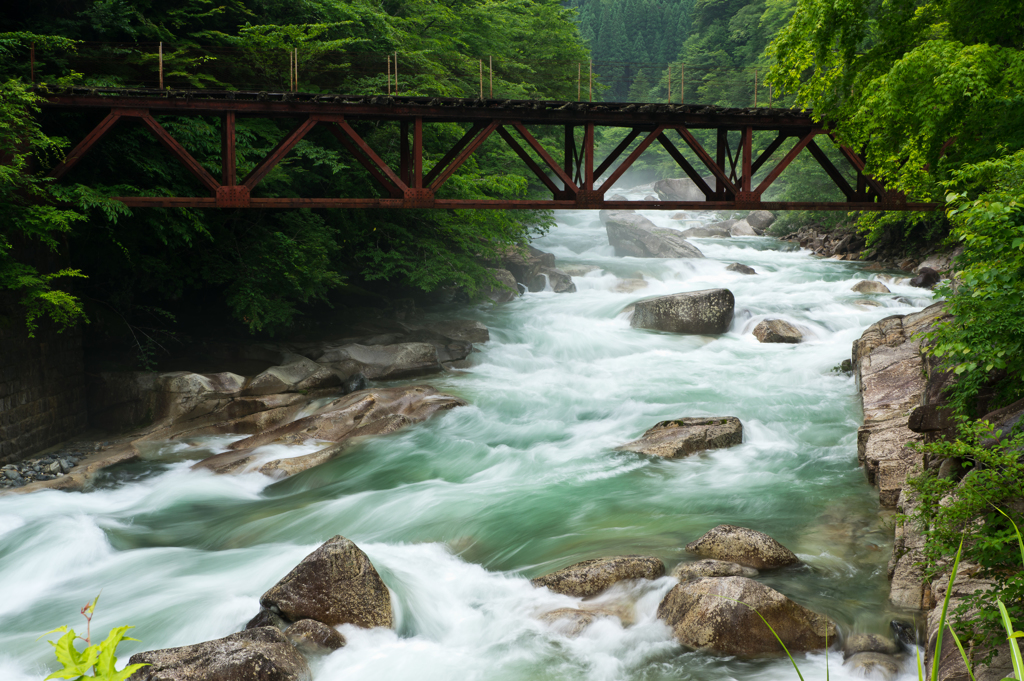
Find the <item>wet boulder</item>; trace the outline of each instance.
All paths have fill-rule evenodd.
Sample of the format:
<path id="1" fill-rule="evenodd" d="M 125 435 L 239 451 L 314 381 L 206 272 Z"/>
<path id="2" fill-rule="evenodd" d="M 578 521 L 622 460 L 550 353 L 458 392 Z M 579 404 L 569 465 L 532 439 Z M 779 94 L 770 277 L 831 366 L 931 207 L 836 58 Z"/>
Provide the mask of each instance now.
<path id="1" fill-rule="evenodd" d="M 679 564 L 671 571 L 671 576 L 681 581 L 686 581 L 708 577 L 729 577 L 734 576 L 755 577 L 759 574 L 757 570 L 736 563 L 711 559 L 706 559 L 693 562 Z"/>
<path id="2" fill-rule="evenodd" d="M 880 678 L 886 681 L 894 681 L 902 670 L 898 660 L 891 655 L 874 652 L 860 652 L 846 658 L 843 664 L 862 676 Z"/>
<path id="3" fill-rule="evenodd" d="M 649 258 L 704 258 L 703 254 L 683 237 L 678 231 L 659 227 L 646 218 L 631 211 L 601 211 L 610 245 L 614 248 L 616 255 Z"/>
<path id="4" fill-rule="evenodd" d="M 687 417 L 661 422 L 645 432 L 641 438 L 616 448 L 620 450 L 668 458 L 682 458 L 701 451 L 731 447 L 742 443 L 742 424 L 738 418 L 730 416 Z"/>
<path id="5" fill-rule="evenodd" d="M 692 180 L 688 178 L 672 178 L 656 181 L 653 186 L 654 190 L 661 200 L 672 201 L 705 201 L 705 196 L 702 192 Z"/>
<path id="6" fill-rule="evenodd" d="M 343 624 L 352 624 L 365 628 L 394 626 L 390 594 L 368 557 L 350 540 L 339 535 L 329 540 L 306 557 L 290 572 L 261 597 L 260 605 L 279 614 L 289 622 L 311 619 L 331 627 Z"/>
<path id="7" fill-rule="evenodd" d="M 745 219 L 748 224 L 752 227 L 756 234 L 763 235 L 768 228 L 774 223 L 776 218 L 771 212 L 763 210 L 757 210 L 749 213 Z"/>
<path id="8" fill-rule="evenodd" d="M 941 274 L 937 271 L 929 267 L 921 267 L 915 277 L 910 280 L 910 285 L 916 287 L 930 289 L 941 280 Z"/>
<path id="9" fill-rule="evenodd" d="M 490 340 L 489 331 L 487 327 L 478 321 L 462 319 L 452 319 L 428 324 L 426 328 L 437 333 L 450 340 L 473 343 L 484 343 Z"/>
<path id="10" fill-rule="evenodd" d="M 796 564 L 800 562 L 796 555 L 767 534 L 752 529 L 723 524 L 714 528 L 697 540 L 686 545 L 686 551 L 703 557 L 733 562 L 760 570 L 773 569 Z"/>
<path id="11" fill-rule="evenodd" d="M 730 232 L 733 237 L 753 236 L 757 236 L 758 234 L 747 220 L 743 219 L 735 222 L 731 228 Z"/>
<path id="12" fill-rule="evenodd" d="M 792 344 L 799 343 L 803 340 L 803 335 L 796 327 L 785 321 L 780 319 L 766 319 L 757 324 L 752 333 L 761 343 L 788 343 Z"/>
<path id="13" fill-rule="evenodd" d="M 392 380 L 442 371 L 436 347 L 430 342 L 409 342 L 385 345 L 372 345 L 348 344 L 326 348 L 316 361 L 330 369 L 340 376 L 347 378 L 361 372 L 369 380 Z"/>
<path id="14" fill-rule="evenodd" d="M 735 299 L 731 291 L 727 289 L 708 289 L 674 294 L 641 301 L 636 303 L 630 322 L 632 327 L 687 334 L 721 334 L 728 331 L 734 315 Z"/>
<path id="15" fill-rule="evenodd" d="M 725 221 L 687 229 L 682 232 L 682 236 L 696 238 L 730 238 L 732 235 L 732 227 L 738 221 L 734 220 Z"/>
<path id="16" fill-rule="evenodd" d="M 559 269 L 551 267 L 542 267 L 538 269 L 529 282 L 528 287 L 531 292 L 538 292 L 547 290 L 549 286 L 556 293 L 567 293 L 576 292 L 576 287 L 570 275 Z"/>
<path id="17" fill-rule="evenodd" d="M 491 287 L 486 293 L 487 298 L 496 303 L 500 303 L 509 302 L 520 295 L 520 290 L 513 274 L 509 271 L 505 269 L 489 269 L 497 281 L 498 285 Z"/>
<path id="18" fill-rule="evenodd" d="M 733 263 L 726 267 L 726 270 L 740 273 L 746 275 L 755 275 L 758 273 L 751 267 L 747 266 L 740 263 Z"/>
<path id="19" fill-rule="evenodd" d="M 856 633 L 848 636 L 844 642 L 843 649 L 844 657 L 848 658 L 859 653 L 876 653 L 886 655 L 897 655 L 901 649 L 899 644 L 893 639 L 875 634 Z"/>
<path id="20" fill-rule="evenodd" d="M 301 652 L 307 655 L 324 655 L 346 646 L 346 639 L 334 628 L 315 620 L 309 619 L 304 619 L 295 623 L 285 631 L 285 635 L 289 642 Z"/>
<path id="21" fill-rule="evenodd" d="M 271 367 L 249 380 L 240 394 L 247 396 L 257 396 L 313 390 L 340 385 L 341 380 L 337 375 L 324 366 L 305 357 L 298 357 L 295 361 L 286 365 Z"/>
<path id="22" fill-rule="evenodd" d="M 829 644 L 837 638 L 836 624 L 825 616 L 799 605 L 774 589 L 743 576 L 704 578 L 680 583 L 669 592 L 658 607 L 657 616 L 670 626 L 676 639 L 687 647 L 722 655 L 732 655 L 745 658 L 778 657 L 785 654 L 772 632 L 760 618 L 765 618 L 791 653 L 825 649 L 827 639 Z"/>
<path id="23" fill-rule="evenodd" d="M 129 664 L 147 664 L 130 677 L 131 681 L 275 681 L 310 681 L 311 673 L 305 658 L 291 645 L 283 633 L 272 627 L 262 627 L 239 632 L 220 639 L 187 646 L 143 652 L 131 656 Z"/>
<path id="24" fill-rule="evenodd" d="M 871 280 L 863 280 L 850 287 L 852 291 L 860 293 L 890 293 L 890 291 L 885 285 L 880 282 Z"/>
<path id="25" fill-rule="evenodd" d="M 579 597 L 593 596 L 602 592 L 619 581 L 641 579 L 653 580 L 662 577 L 665 573 L 665 567 L 660 559 L 648 556 L 629 555 L 587 560 L 531 580 L 532 585 L 539 588 L 544 587 L 556 593 Z"/>

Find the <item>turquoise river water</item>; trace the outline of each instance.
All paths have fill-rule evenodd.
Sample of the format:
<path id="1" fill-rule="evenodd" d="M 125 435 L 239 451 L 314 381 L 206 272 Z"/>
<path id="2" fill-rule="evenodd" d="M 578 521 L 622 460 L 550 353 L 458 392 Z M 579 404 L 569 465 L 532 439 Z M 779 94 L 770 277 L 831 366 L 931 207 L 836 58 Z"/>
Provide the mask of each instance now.
<path id="1" fill-rule="evenodd" d="M 419 380 L 464 398 L 471 404 L 396 434 L 367 441 L 330 463 L 277 483 L 256 473 L 225 477 L 189 470 L 191 459 L 224 446 L 231 438 L 209 438 L 202 447 L 161 446 L 144 462 L 113 469 L 87 493 L 45 492 L 0 497 L 0 680 L 40 680 L 54 668 L 52 649 L 40 635 L 64 623 L 80 629 L 79 608 L 103 589 L 93 631 L 131 623 L 140 642 L 122 645 L 122 663 L 135 651 L 194 643 L 235 633 L 259 610 L 258 597 L 315 547 L 337 533 L 352 539 L 368 554 L 393 594 L 396 630 L 341 628 L 349 645 L 313 663 L 314 681 L 585 680 L 796 680 L 789 661 L 722 658 L 685 650 L 654 614 L 674 579 L 616 588 L 597 599 L 621 612 L 621 619 L 601 619 L 573 640 L 537 621 L 539 614 L 580 600 L 532 588 L 528 579 L 587 558 L 633 553 L 659 556 L 669 569 L 688 557 L 682 547 L 719 523 L 729 523 L 766 531 L 798 554 L 804 566 L 758 577 L 791 597 L 836 619 L 845 631 L 888 632 L 886 568 L 892 539 L 855 456 L 860 413 L 853 377 L 834 371 L 865 327 L 887 315 L 912 312 L 930 303 L 928 291 L 891 283 L 892 295 L 862 296 L 849 290 L 856 280 L 876 277 L 857 264 L 818 259 L 771 238 L 695 239 L 706 260 L 658 260 L 615 257 L 596 212 L 563 212 L 552 232 L 535 245 L 556 255 L 559 265 L 597 266 L 576 280 L 576 294 L 530 293 L 508 304 L 456 307 L 442 316 L 479 319 L 492 331 L 468 370 Z M 736 296 L 736 318 L 729 333 L 719 337 L 682 336 L 631 329 L 623 308 L 644 296 L 727 286 Z M 744 424 L 744 444 L 679 460 L 663 460 L 614 450 L 662 419 L 694 415 L 736 415 Z M 750 329 L 767 316 L 784 318 L 804 328 L 807 341 L 798 345 L 758 344 Z M 826 655 L 814 653 L 800 660 L 805 679 L 825 679 Z M 644 214 L 659 224 L 681 228 L 717 219 L 711 212 L 680 222 L 653 210 Z M 832 679 L 853 678 L 834 649 L 827 662 Z M 757 277 L 730 272 L 724 265 L 738 261 L 756 268 Z M 622 280 L 642 277 L 648 287 L 622 293 Z"/>

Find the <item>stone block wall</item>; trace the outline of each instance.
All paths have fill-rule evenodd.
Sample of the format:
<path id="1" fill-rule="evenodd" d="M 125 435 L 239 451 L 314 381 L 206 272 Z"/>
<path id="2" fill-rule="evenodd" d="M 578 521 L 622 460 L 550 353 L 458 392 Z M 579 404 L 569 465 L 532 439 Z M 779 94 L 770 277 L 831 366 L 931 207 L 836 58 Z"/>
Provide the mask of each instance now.
<path id="1" fill-rule="evenodd" d="M 15 462 L 79 434 L 88 424 L 82 333 L 80 327 L 59 333 L 41 324 L 34 338 L 28 338 L 24 326 L 15 323 L 0 327 L 0 465 Z"/>

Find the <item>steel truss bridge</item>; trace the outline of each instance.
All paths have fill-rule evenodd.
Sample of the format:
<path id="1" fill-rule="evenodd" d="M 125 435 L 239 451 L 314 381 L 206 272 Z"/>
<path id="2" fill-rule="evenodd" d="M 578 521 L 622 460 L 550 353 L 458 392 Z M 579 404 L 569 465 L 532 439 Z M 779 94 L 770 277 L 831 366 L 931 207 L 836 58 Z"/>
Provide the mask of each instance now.
<path id="1" fill-rule="evenodd" d="M 105 112 L 105 116 L 50 173 L 59 182 L 122 118 L 142 124 L 206 188 L 208 195 L 169 197 L 125 196 L 116 198 L 131 207 L 248 208 L 561 209 L 732 209 L 873 211 L 919 211 L 937 209 L 938 203 L 913 203 L 865 173 L 862 155 L 845 146 L 838 147 L 857 177 L 852 184 L 814 140 L 831 134 L 805 112 L 786 109 L 751 108 L 743 109 L 693 105 L 454 99 L 422 97 L 346 96 L 291 93 L 97 89 L 76 88 L 57 93 L 40 92 L 44 109 L 77 112 Z M 325 127 L 378 184 L 385 196 L 360 198 L 323 197 L 281 198 L 252 196 L 264 177 L 316 126 Z M 439 198 L 440 188 L 486 140 L 497 134 L 552 193 L 549 199 L 507 200 L 466 200 Z M 704 201 L 648 201 L 608 200 L 607 193 L 642 153 L 657 142 L 704 195 Z M 827 202 L 763 201 L 763 194 L 805 149 L 834 182 L 846 200 Z M 237 175 L 235 125 L 239 117 L 297 119 L 299 124 L 243 178 Z M 157 116 L 221 118 L 222 146 L 220 178 L 213 175 L 158 121 Z M 397 169 L 390 166 L 352 126 L 363 121 L 399 123 L 400 157 Z M 469 130 L 424 174 L 423 126 L 451 122 L 469 125 Z M 629 129 L 623 140 L 603 160 L 595 157 L 595 132 L 598 127 Z M 564 132 L 563 148 L 554 154 L 536 139 L 527 126 L 560 126 Z M 761 130 L 774 133 L 774 141 L 753 158 L 753 135 Z M 716 130 L 714 150 L 705 149 L 693 134 L 694 130 Z M 790 137 L 797 141 L 786 154 L 776 154 Z M 690 163 L 677 145 L 690 149 L 698 162 Z M 753 176 L 764 168 L 768 171 L 755 186 Z M 739 132 L 738 143 L 730 144 L 730 132 Z"/>

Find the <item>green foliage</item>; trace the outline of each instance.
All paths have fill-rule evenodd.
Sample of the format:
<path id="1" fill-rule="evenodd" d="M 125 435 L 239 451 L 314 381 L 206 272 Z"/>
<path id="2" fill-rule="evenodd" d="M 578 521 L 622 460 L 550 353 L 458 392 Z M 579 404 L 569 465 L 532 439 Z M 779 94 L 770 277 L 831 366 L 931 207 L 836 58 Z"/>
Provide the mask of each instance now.
<path id="1" fill-rule="evenodd" d="M 1024 465 L 1019 458 L 1024 442 L 1024 434 L 1018 434 L 999 442 L 994 441 L 991 424 L 964 421 L 957 440 L 931 443 L 920 447 L 931 459 L 958 459 L 968 471 L 962 480 L 939 477 L 932 467 L 908 481 L 920 502 L 907 519 L 925 530 L 924 564 L 926 575 L 931 578 L 948 570 L 948 560 L 963 540 L 966 559 L 981 566 L 977 578 L 993 580 L 995 588 L 966 596 L 954 611 L 960 621 L 969 623 L 970 629 L 961 629 L 961 634 L 987 646 L 998 642 L 1002 625 L 997 599 L 1007 603 L 1013 618 L 1019 621 L 1024 615 L 1024 573 L 1020 569 L 1022 557 L 1015 542 L 1017 511 L 1004 512 L 999 509 L 1012 509 L 1024 495 Z"/>
<path id="2" fill-rule="evenodd" d="M 74 630 L 64 625 L 47 633 L 64 633 L 57 641 L 49 641 L 54 648 L 56 657 L 62 668 L 46 677 L 45 681 L 52 679 L 67 679 L 77 681 L 85 679 L 93 679 L 97 681 L 125 681 L 139 669 L 149 664 L 128 665 L 121 671 L 116 670 L 116 649 L 120 642 L 137 640 L 124 635 L 131 626 L 123 626 L 112 629 L 105 640 L 97 644 L 91 644 L 91 633 L 84 638 L 77 635 Z M 81 610 L 91 632 L 91 621 L 99 596 L 87 605 Z M 86 646 L 81 652 L 74 646 L 77 640 L 85 640 Z"/>
<path id="3" fill-rule="evenodd" d="M 929 351 L 941 360 L 942 368 L 954 371 L 959 378 L 949 393 L 949 401 L 956 412 L 970 415 L 977 392 L 988 382 L 993 371 L 1005 372 L 998 397 L 999 403 L 1010 403 L 1024 395 L 1024 241 L 1024 151 L 965 166 L 955 171 L 948 184 L 947 212 L 953 225 L 951 240 L 964 248 L 958 260 L 959 273 L 955 283 L 949 282 L 939 291 L 948 298 L 947 309 L 954 317 L 931 334 L 932 346 Z"/>

